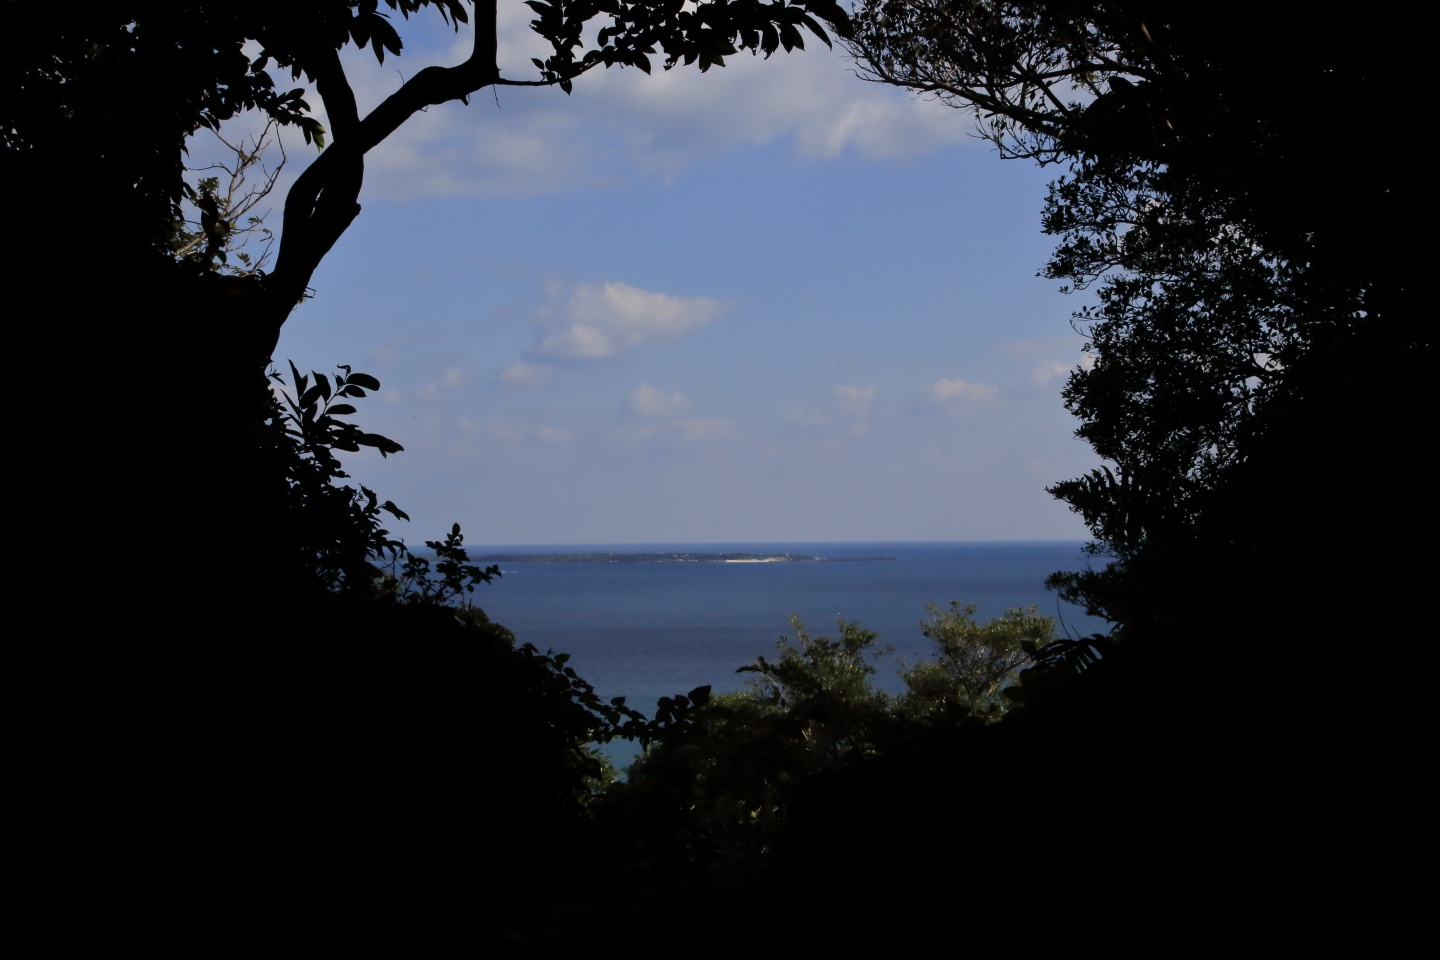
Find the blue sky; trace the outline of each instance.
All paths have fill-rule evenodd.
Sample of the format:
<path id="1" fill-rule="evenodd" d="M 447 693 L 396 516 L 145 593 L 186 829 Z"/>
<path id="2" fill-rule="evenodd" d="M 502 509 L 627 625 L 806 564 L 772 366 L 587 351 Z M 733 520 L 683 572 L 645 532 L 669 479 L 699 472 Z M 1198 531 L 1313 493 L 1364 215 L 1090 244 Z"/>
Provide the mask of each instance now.
<path id="1" fill-rule="evenodd" d="M 399 456 L 351 455 L 352 474 L 412 514 L 399 532 L 417 542 L 461 522 L 471 543 L 695 542 L 813 540 L 1084 539 L 1084 526 L 1042 488 L 1097 464 L 1058 397 L 1066 372 L 1084 359 L 1068 317 L 1081 303 L 1035 275 L 1052 244 L 1038 229 L 1049 170 L 999 159 L 959 111 L 855 79 L 842 55 L 812 42 L 808 51 L 763 61 L 745 54 L 702 76 L 693 67 L 651 77 L 619 70 L 582 78 L 569 98 L 559 91 L 506 88 L 421 114 L 369 156 L 362 213 L 313 278 L 314 295 L 287 322 L 276 359 L 323 371 L 347 362 L 383 381 L 381 396 L 362 402 L 355 420 L 407 447 Z M 469 35 L 428 28 L 431 17 L 409 23 L 405 55 L 379 66 L 368 51 L 351 51 L 346 61 L 363 110 L 426 64 L 460 61 Z M 506 77 L 528 77 L 527 7 L 503 1 L 501 61 Z M 284 184 L 314 155 L 291 136 Z"/>

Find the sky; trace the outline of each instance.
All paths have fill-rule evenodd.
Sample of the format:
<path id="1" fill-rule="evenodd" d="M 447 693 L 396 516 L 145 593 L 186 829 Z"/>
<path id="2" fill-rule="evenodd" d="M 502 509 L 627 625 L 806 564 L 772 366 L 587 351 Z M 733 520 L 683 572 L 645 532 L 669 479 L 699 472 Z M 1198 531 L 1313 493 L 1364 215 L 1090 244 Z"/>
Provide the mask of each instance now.
<path id="1" fill-rule="evenodd" d="M 368 156 L 361 214 L 313 276 L 314 293 L 285 325 L 275 360 L 325 372 L 347 363 L 383 382 L 352 419 L 406 447 L 385 460 L 370 451 L 344 456 L 351 475 L 411 514 L 395 531 L 411 542 L 435 538 L 459 521 L 470 544 L 1086 539 L 1085 526 L 1043 488 L 1098 465 L 1059 397 L 1067 373 L 1085 360 L 1069 317 L 1083 302 L 1036 275 L 1054 242 L 1040 233 L 1039 214 L 1053 169 L 1000 159 L 959 110 L 856 78 L 844 55 L 812 40 L 804 53 L 730 57 L 726 69 L 611 70 L 580 77 L 570 97 L 556 89 L 499 88 L 419 114 Z M 369 51 L 347 50 L 344 60 L 363 112 L 427 64 L 458 64 L 468 53 L 468 27 L 456 36 L 433 14 L 398 23 L 406 52 L 379 65 Z M 529 8 L 502 0 L 500 61 L 504 77 L 530 78 L 529 57 L 545 53 L 528 32 Z M 282 191 L 316 152 L 288 133 L 286 163 L 267 224 L 278 229 Z M 225 128 L 231 137 L 255 129 L 244 116 Z M 200 133 L 191 154 L 197 167 L 208 159 Z"/>

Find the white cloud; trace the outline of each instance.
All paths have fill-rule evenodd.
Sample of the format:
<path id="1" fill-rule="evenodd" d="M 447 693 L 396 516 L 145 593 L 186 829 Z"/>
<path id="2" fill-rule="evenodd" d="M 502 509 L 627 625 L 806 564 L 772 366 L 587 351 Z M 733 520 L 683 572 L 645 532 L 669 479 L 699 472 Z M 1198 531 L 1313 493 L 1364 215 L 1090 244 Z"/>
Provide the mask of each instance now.
<path id="1" fill-rule="evenodd" d="M 1031 387 L 1037 390 L 1047 389 L 1055 380 L 1063 380 L 1078 367 L 1087 370 L 1094 366 L 1095 357 L 1080 350 L 1084 343 L 1083 337 L 1071 336 L 1032 338 L 1008 341 L 996 345 L 1000 352 L 1029 365 L 1029 378 Z"/>
<path id="2" fill-rule="evenodd" d="M 578 286 L 561 309 L 545 311 L 540 322 L 549 329 L 538 347 L 539 354 L 584 359 L 603 358 L 650 341 L 674 339 L 722 315 L 729 308 L 727 303 L 707 297 L 686 298 L 648 291 L 617 282 Z"/>
<path id="3" fill-rule="evenodd" d="M 873 384 L 863 388 L 852 386 L 842 385 L 835 388 L 837 406 L 842 415 L 848 418 L 847 430 L 854 436 L 861 436 L 869 432 L 870 425 L 867 419 L 871 401 L 878 390 Z"/>
<path id="4" fill-rule="evenodd" d="M 465 372 L 459 368 L 449 368 L 443 375 L 440 380 L 423 386 L 416 391 L 416 395 L 419 399 L 432 400 L 437 398 L 441 389 L 457 386 L 465 381 Z"/>
<path id="5" fill-rule="evenodd" d="M 1033 386 L 1038 389 L 1046 386 L 1053 380 L 1066 377 L 1073 371 L 1074 365 L 1056 361 L 1049 361 L 1033 367 L 1031 371 L 1031 381 Z"/>
<path id="6" fill-rule="evenodd" d="M 872 401 L 878 391 L 874 384 L 861 387 L 850 385 L 839 385 L 834 388 L 834 401 L 829 409 L 818 407 L 792 407 L 783 417 L 785 422 L 800 426 L 818 426 L 841 420 L 846 430 L 857 437 L 869 432 L 870 425 L 867 419 Z"/>
<path id="7" fill-rule="evenodd" d="M 734 147 L 790 139 L 794 156 L 805 161 L 855 153 L 868 159 L 893 160 L 915 156 L 941 145 L 965 141 L 974 124 L 966 114 L 903 90 L 858 80 L 844 53 L 811 38 L 806 50 L 764 58 L 741 53 L 703 75 L 693 66 L 664 71 L 656 58 L 653 76 L 631 68 L 596 69 L 577 79 L 572 96 L 554 88 L 487 87 L 465 104 L 455 100 L 415 114 L 367 155 L 363 202 L 477 195 L 518 196 L 622 187 L 639 177 L 671 179 L 693 163 Z M 378 65 L 371 50 L 347 46 L 340 55 L 362 115 L 374 109 L 409 77 L 430 65 L 455 66 L 469 57 L 473 34 L 467 24 L 456 34 L 427 17 L 398 25 L 405 40 L 405 55 Z M 548 57 L 550 47 L 528 27 L 534 12 L 517 0 L 499 3 L 497 58 L 507 79 L 534 79 L 531 56 Z M 281 179 L 279 197 L 318 153 L 291 131 L 285 136 L 290 160 Z M 225 124 L 226 137 L 258 132 L 265 119 L 253 110 Z M 322 99 L 308 87 L 304 96 L 317 120 L 329 126 Z M 197 136 L 192 161 L 225 155 Z"/>
<path id="8" fill-rule="evenodd" d="M 845 385 L 835 387 L 838 408 L 842 414 L 852 417 L 864 417 L 868 412 L 871 399 L 876 395 L 877 388 L 872 385 L 863 388 Z"/>
<path id="9" fill-rule="evenodd" d="M 828 407 L 791 407 L 782 419 L 796 426 L 823 426 L 840 420 L 848 431 L 856 436 L 862 436 L 871 431 L 867 417 L 870 413 L 870 404 L 878 391 L 876 386 L 854 387 L 850 383 L 835 387 L 835 401 Z"/>
<path id="10" fill-rule="evenodd" d="M 690 408 L 690 403 L 681 393 L 667 394 L 663 391 L 646 383 L 642 384 L 630 393 L 631 408 L 638 414 L 657 417 L 668 416 L 687 412 Z"/>
<path id="11" fill-rule="evenodd" d="M 501 371 L 500 378 L 507 383 L 523 386 L 539 386 L 548 381 L 553 373 L 553 369 L 548 367 L 528 364 L 517 359 Z"/>
<path id="12" fill-rule="evenodd" d="M 842 52 L 811 38 L 807 50 L 765 58 L 743 54 L 727 58 L 727 67 L 702 74 L 694 66 L 655 70 L 649 77 L 636 69 L 596 69 L 577 80 L 572 96 L 555 89 L 500 88 L 481 91 L 469 104 L 447 103 L 417 114 L 367 156 L 366 193 L 370 198 L 397 199 L 485 194 L 518 196 L 620 185 L 637 176 L 672 177 L 691 163 L 735 146 L 790 138 L 797 158 L 825 158 L 849 152 L 872 158 L 904 158 L 965 137 L 973 125 L 966 115 L 898 89 L 858 81 Z M 402 79 L 431 64 L 454 65 L 469 56 L 470 27 L 457 34 L 408 30 L 405 57 L 377 65 L 370 51 L 347 49 L 343 59 L 363 112 L 397 89 Z M 534 13 L 520 2 L 500 3 L 498 60 L 506 78 L 531 79 L 536 73 L 529 58 L 548 56 L 548 45 L 528 28 Z"/>
<path id="13" fill-rule="evenodd" d="M 970 383 L 962 379 L 943 378 L 926 389 L 925 395 L 931 403 L 953 412 L 969 411 L 992 405 L 999 397 L 999 388 L 981 383 Z"/>

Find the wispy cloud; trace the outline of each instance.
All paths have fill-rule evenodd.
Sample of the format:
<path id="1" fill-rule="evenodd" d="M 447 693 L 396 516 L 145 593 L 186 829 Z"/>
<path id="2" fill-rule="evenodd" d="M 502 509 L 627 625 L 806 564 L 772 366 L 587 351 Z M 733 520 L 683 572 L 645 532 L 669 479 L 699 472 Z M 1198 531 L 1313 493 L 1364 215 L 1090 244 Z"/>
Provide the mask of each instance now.
<path id="1" fill-rule="evenodd" d="M 580 285 L 559 308 L 547 308 L 538 320 L 546 330 L 537 349 L 539 355 L 579 359 L 599 359 L 654 341 L 675 339 L 721 316 L 729 307 L 729 303 L 706 297 L 689 298 L 648 291 L 619 282 Z"/>
<path id="2" fill-rule="evenodd" d="M 794 407 L 783 416 L 785 422 L 800 426 L 819 426 L 832 423 L 842 423 L 847 431 L 858 437 L 870 431 L 868 418 L 872 401 L 879 390 L 873 384 L 862 387 L 851 385 L 839 385 L 834 388 L 834 398 L 829 407 Z"/>
<path id="3" fill-rule="evenodd" d="M 501 381 L 520 386 L 540 386 L 549 380 L 553 373 L 553 369 L 545 366 L 529 364 L 517 359 L 511 363 L 500 372 Z"/>
<path id="4" fill-rule="evenodd" d="M 835 388 L 837 403 L 841 413 L 850 417 L 863 417 L 868 413 L 871 401 L 877 392 L 877 388 L 873 384 L 863 388 L 846 385 L 842 385 Z"/>
<path id="5" fill-rule="evenodd" d="M 458 368 L 449 368 L 439 380 L 420 387 L 415 394 L 419 399 L 432 400 L 438 397 L 442 389 L 454 387 L 463 383 L 466 378 L 465 370 Z"/>
<path id="6" fill-rule="evenodd" d="M 620 188 L 640 178 L 672 179 L 694 163 L 738 146 L 788 139 L 797 159 L 823 159 L 849 154 L 877 160 L 905 159 L 967 138 L 972 125 L 957 112 L 900 89 L 857 81 L 843 51 L 814 42 L 806 50 L 764 58 L 744 54 L 728 58 L 726 67 L 701 74 L 693 65 L 647 75 L 632 68 L 595 69 L 578 80 L 570 97 L 555 88 L 494 88 L 464 104 L 455 100 L 416 114 L 367 155 L 364 202 L 464 196 L 514 196 Z M 419 18 L 404 24 L 405 56 L 377 64 L 371 51 L 347 46 L 340 55 L 363 116 L 396 91 L 405 78 L 430 65 L 450 66 L 465 61 L 471 53 L 472 35 L 467 25 L 457 34 Z M 499 5 L 497 60 L 507 78 L 532 78 L 531 56 L 546 57 L 553 51 L 528 27 L 534 12 L 518 1 Z M 282 193 L 318 154 L 294 134 L 286 136 L 291 159 L 281 179 Z M 247 111 L 225 124 L 227 138 L 260 131 L 266 118 L 257 111 Z M 317 120 L 329 125 L 323 102 L 313 88 L 302 88 Z M 198 137 L 192 160 L 226 156 Z"/>
<path id="7" fill-rule="evenodd" d="M 996 346 L 1000 352 L 1029 365 L 1030 387 L 1035 390 L 1053 389 L 1052 385 L 1057 381 L 1062 381 L 1077 368 L 1090 369 L 1094 363 L 1094 357 L 1081 351 L 1083 338 L 1076 336 L 1035 338 L 1007 341 Z"/>
<path id="8" fill-rule="evenodd" d="M 853 436 L 861 436 L 869 432 L 870 428 L 868 417 L 872 400 L 878 391 L 874 385 L 869 385 L 863 388 L 849 385 L 840 385 L 835 388 L 836 404 L 842 416 L 847 419 L 847 429 Z"/>
<path id="9" fill-rule="evenodd" d="M 490 418 L 481 423 L 465 415 L 458 418 L 457 425 L 462 433 L 483 437 L 512 445 L 533 440 L 545 443 L 569 443 L 575 439 L 574 433 L 563 428 L 543 424 L 513 423 L 502 418 Z"/>
<path id="10" fill-rule="evenodd" d="M 1055 361 L 1051 361 L 1037 365 L 1031 369 L 1030 376 L 1032 386 L 1038 389 L 1045 387 L 1053 380 L 1066 377 L 1074 369 L 1074 365 Z"/>
<path id="11" fill-rule="evenodd" d="M 616 438 L 625 446 L 650 442 L 662 443 L 682 447 L 706 446 L 716 443 L 742 441 L 746 439 L 744 432 L 734 420 L 722 418 L 705 419 L 686 418 L 662 423 L 652 423 L 620 430 L 615 433 Z"/>
<path id="12" fill-rule="evenodd" d="M 926 388 L 925 396 L 929 403 L 951 412 L 970 412 L 993 405 L 999 398 L 999 388 L 981 383 L 971 383 L 961 379 L 944 378 Z"/>
<path id="13" fill-rule="evenodd" d="M 671 178 L 694 162 L 735 146 L 790 138 L 798 158 L 825 158 L 852 152 L 870 158 L 902 158 L 964 138 L 970 126 L 954 112 L 900 90 L 856 81 L 843 53 L 815 42 L 804 51 L 764 58 L 741 55 L 728 58 L 726 67 L 702 74 L 692 66 L 646 75 L 635 69 L 595 70 L 578 80 L 570 97 L 555 89 L 502 88 L 465 104 L 449 102 L 412 117 L 399 135 L 387 139 L 367 156 L 367 196 L 388 199 L 496 194 L 514 196 L 621 185 L 637 176 Z M 369 51 L 345 50 L 345 64 L 363 111 L 397 89 L 402 76 L 433 63 L 449 66 L 469 56 L 470 32 L 425 34 L 410 28 L 404 58 L 378 66 Z M 528 28 L 534 12 L 519 2 L 500 4 L 498 59 L 505 76 L 521 80 L 534 74 L 529 58 L 549 56 L 548 45 Z"/>
<path id="14" fill-rule="evenodd" d="M 671 416 L 686 412 L 691 408 L 688 399 L 678 392 L 669 394 L 647 383 L 643 383 L 630 393 L 630 401 L 632 410 L 641 415 L 655 417 Z"/>

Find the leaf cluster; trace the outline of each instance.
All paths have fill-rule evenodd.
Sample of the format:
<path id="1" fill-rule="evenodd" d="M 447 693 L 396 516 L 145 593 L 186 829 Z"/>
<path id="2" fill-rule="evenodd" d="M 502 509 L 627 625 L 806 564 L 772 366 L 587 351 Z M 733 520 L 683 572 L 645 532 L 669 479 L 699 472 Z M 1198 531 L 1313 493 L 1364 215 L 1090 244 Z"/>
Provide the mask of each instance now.
<path id="1" fill-rule="evenodd" d="M 299 553 L 299 574 L 315 591 L 348 597 L 365 603 L 437 610 L 461 623 L 490 624 L 484 613 L 472 600 L 477 586 L 502 575 L 498 566 L 481 567 L 470 562 L 459 523 L 441 540 L 424 541 L 434 558 L 417 555 L 383 525 L 384 515 L 406 521 L 410 517 L 390 500 L 380 502 L 372 489 L 340 483 L 349 478 L 336 452 L 355 452 L 366 446 L 385 456 L 404 450 L 398 443 L 340 418 L 357 412 L 349 400 L 363 398 L 380 387 L 378 379 L 341 364 L 336 374 L 303 374 L 291 363 L 289 386 L 278 372 L 270 375 L 279 388 L 271 392 L 264 438 L 287 490 L 285 508 L 292 549 Z M 604 701 L 568 664 L 569 655 L 524 644 L 519 653 L 544 666 L 564 688 L 563 695 L 587 716 L 582 743 L 606 743 L 618 737 L 653 744 L 690 723 L 693 712 L 707 702 L 708 688 L 699 688 L 686 697 L 662 698 L 653 720 L 627 706 L 624 696 Z M 601 767 L 587 773 L 601 779 Z"/>
<path id="2" fill-rule="evenodd" d="M 1022 672 L 1034 666 L 1044 650 L 1048 652 L 1054 641 L 1055 619 L 1038 615 L 1035 604 L 1026 610 L 1013 609 L 983 624 L 974 621 L 975 604 L 964 606 L 953 600 L 947 611 L 930 604 L 931 621 L 922 624 L 922 632 L 937 645 L 933 660 L 914 665 L 901 674 L 908 689 L 896 704 L 897 712 L 919 720 L 948 726 L 999 721 L 1011 705 L 1011 694 L 1020 682 Z"/>
<path id="3" fill-rule="evenodd" d="M 1051 185 L 1043 226 L 1060 241 L 1043 274 L 1071 290 L 1094 289 L 1096 302 L 1073 315 L 1092 364 L 1072 372 L 1062 396 L 1105 466 L 1049 488 L 1084 518 L 1095 538 L 1090 553 L 1115 560 L 1109 567 L 1052 576 L 1063 597 L 1124 625 L 1183 627 L 1182 584 L 1208 567 L 1244 562 L 1281 545 L 1267 531 L 1282 513 L 1295 528 L 1310 526 L 1294 505 L 1315 494 L 1320 479 L 1294 441 L 1298 428 L 1321 444 L 1329 423 L 1344 420 L 1356 443 L 1372 432 L 1354 422 L 1377 396 L 1353 374 L 1359 358 L 1378 369 L 1392 356 L 1418 359 L 1429 340 L 1417 311 L 1415 268 L 1399 268 L 1404 257 L 1367 241 L 1381 219 L 1395 229 L 1410 217 L 1402 202 L 1419 185 L 1361 139 L 1315 140 L 1327 117 L 1346 112 L 1404 122 L 1392 93 L 1402 76 L 1415 76 L 1384 17 L 1364 14 L 1344 21 L 1296 18 L 1284 4 L 1223 3 L 1201 7 L 1158 0 L 861 0 L 848 46 L 868 79 L 907 87 L 972 113 L 1003 156 L 1069 164 L 1069 172 Z M 1325 477 L 1332 501 L 1344 487 Z"/>
<path id="4" fill-rule="evenodd" d="M 786 52 L 804 48 L 803 27 L 829 46 L 831 41 L 820 20 L 842 36 L 848 33 L 848 14 L 833 0 L 723 0 L 693 4 L 678 0 L 627 3 L 622 0 L 581 0 L 571 3 L 560 0 L 525 0 L 538 16 L 531 23 L 533 31 L 550 42 L 555 53 L 545 60 L 532 59 L 546 83 L 556 83 L 568 93 L 576 76 L 596 66 L 634 66 L 649 74 L 657 46 L 664 52 L 663 69 L 697 63 L 703 73 L 713 66 L 724 66 L 724 57 L 746 49 L 765 53 L 766 58 L 783 47 Z M 610 18 L 595 36 L 595 47 L 577 55 L 585 47 L 583 35 L 590 22 L 599 17 Z"/>
<path id="5" fill-rule="evenodd" d="M 403 542 L 392 538 L 389 530 L 381 526 L 382 513 L 404 520 L 409 517 L 390 501 L 380 502 L 372 489 L 339 484 L 349 478 L 335 452 L 355 452 L 366 446 L 386 456 L 404 449 L 390 438 L 362 431 L 356 424 L 338 418 L 357 412 L 349 400 L 362 398 L 379 387 L 379 380 L 341 364 L 338 373 L 301 375 L 292 362 L 289 390 L 278 371 L 269 375 L 279 388 L 268 396 L 269 415 L 262 429 L 262 446 L 286 490 L 285 512 L 290 519 L 291 548 L 304 577 L 319 589 L 370 592 L 381 571 L 371 561 L 388 555 L 393 558 L 403 550 Z"/>
<path id="6" fill-rule="evenodd" d="M 472 18 L 463 0 L 309 0 L 293 3 L 226 4 L 207 0 L 121 0 L 101 5 L 13 3 L 11 34 L 25 39 L 0 71 L 0 153 L 27 179 L 69 168 L 101 174 L 101 195 L 126 206 L 111 213 L 130 225 L 140 248 L 171 249 L 180 204 L 187 199 L 183 173 L 187 138 L 202 128 L 214 129 L 243 111 L 262 111 L 276 126 L 297 128 L 306 142 L 322 149 L 332 134 L 316 117 L 302 87 L 285 87 L 283 79 L 314 81 L 335 124 L 354 112 L 354 98 L 336 54 L 348 44 L 371 49 L 379 63 L 404 49 L 393 15 L 406 20 L 430 7 L 455 30 Z M 830 43 L 824 24 L 844 36 L 849 17 L 834 0 L 716 0 L 695 5 L 676 0 L 535 1 L 532 28 L 552 45 L 553 54 L 539 64 L 541 80 L 500 81 L 492 60 L 425 93 L 394 120 L 383 119 L 380 140 L 428 97 L 463 98 L 488 82 L 558 85 L 569 92 L 576 76 L 602 63 L 651 69 L 650 57 L 663 50 L 664 66 L 698 63 L 703 72 L 742 48 L 770 53 L 804 48 L 803 29 Z M 597 18 L 602 22 L 594 48 L 582 51 L 586 30 Z M 203 231 L 210 240 L 222 240 L 223 224 L 215 217 Z M 494 22 L 476 25 L 478 39 L 494 32 Z M 252 59 L 242 49 L 252 41 L 262 48 Z M 209 204 L 203 188 L 188 200 Z M 493 6 L 481 15 L 494 20 Z"/>
<path id="7" fill-rule="evenodd" d="M 379 63 L 383 65 L 386 54 L 400 56 L 404 42 L 387 14 L 380 10 L 381 0 L 312 0 L 307 4 L 291 5 L 282 15 L 268 10 L 253 21 L 254 38 L 262 41 L 264 48 L 251 66 L 258 72 L 264 72 L 273 60 L 280 67 L 288 69 L 293 79 L 299 79 L 303 72 L 315 76 L 317 48 L 337 50 L 352 42 L 361 50 L 369 46 Z M 406 19 L 432 5 L 445 22 L 458 32 L 459 24 L 470 22 L 467 11 L 461 0 L 383 0 L 385 6 Z"/>
<path id="8" fill-rule="evenodd" d="M 901 670 L 907 692 L 895 697 L 872 687 L 875 663 L 891 650 L 877 645 L 878 635 L 855 622 L 839 621 L 837 636 L 813 636 L 793 617 L 794 639 L 782 636 L 773 659 L 762 657 L 736 671 L 754 675 L 741 692 L 713 695 L 704 687 L 686 697 L 666 698 L 648 731 L 647 749 L 628 770 L 628 778 L 611 786 L 595 805 L 600 822 L 620 846 L 614 853 L 634 882 L 659 888 L 676 884 L 721 891 L 742 888 L 764 872 L 769 855 L 788 823 L 790 802 L 799 786 L 818 774 L 844 769 L 963 726 L 1000 721 L 1022 682 L 1022 671 L 1045 659 L 1054 644 L 1055 621 L 1030 610 L 1012 610 L 982 625 L 973 619 L 974 607 L 953 603 L 948 611 L 933 608 L 922 630 L 938 647 L 934 659 Z M 1026 673 L 1023 681 L 1032 699 L 1042 692 Z M 1058 683 L 1064 667 L 1047 669 Z"/>
<path id="9" fill-rule="evenodd" d="M 431 654 L 442 657 L 472 657 L 460 648 L 479 643 L 489 653 L 471 652 L 502 661 L 493 667 L 516 683 L 480 712 L 505 704 L 516 716 L 495 716 L 464 734 L 473 739 L 488 725 L 503 727 L 524 743 L 539 737 L 548 745 L 536 756 L 514 759 L 548 776 L 560 776 L 573 803 L 585 804 L 615 776 L 591 745 L 622 737 L 649 744 L 688 722 L 692 710 L 703 705 L 709 688 L 661 701 L 654 721 L 626 706 L 624 696 L 604 702 L 568 663 L 570 655 L 515 642 L 512 633 L 493 623 L 472 599 L 477 586 L 501 575 L 498 566 L 481 567 L 469 561 L 459 523 L 441 540 L 424 541 L 435 557 L 418 556 L 382 525 L 383 515 L 406 521 L 409 516 L 391 501 L 380 502 L 373 490 L 341 483 L 349 478 L 336 453 L 371 448 L 386 456 L 404 450 L 398 443 L 341 419 L 357 412 L 352 403 L 381 388 L 378 379 L 341 364 L 336 374 L 303 374 L 291 363 L 289 385 L 279 373 L 270 374 L 277 387 L 268 398 L 270 415 L 262 435 L 273 468 L 281 473 L 287 495 L 283 505 L 291 548 L 299 557 L 288 569 L 310 586 L 297 602 L 300 610 L 309 610 L 318 602 L 331 620 L 358 617 L 365 627 L 367 661 L 388 664 L 420 688 L 432 687 L 441 677 L 428 675 L 426 637 L 447 638 Z M 377 623 L 413 623 L 409 639 L 375 631 Z"/>
<path id="10" fill-rule="evenodd" d="M 854 34 L 844 44 L 861 66 L 861 79 L 903 86 L 974 114 L 983 137 L 997 145 L 1004 156 L 1033 158 L 1043 163 L 1059 160 L 1067 148 L 1063 142 L 1087 112 L 1086 103 L 1105 96 L 1105 82 L 1137 73 L 1137 64 L 1123 35 L 1118 35 L 1083 5 L 1047 3 L 1042 0 L 861 0 L 853 10 Z"/>
<path id="11" fill-rule="evenodd" d="M 1245 223 L 1236 223 L 1227 205 L 1202 196 L 1178 195 L 1155 163 L 1123 170 L 1085 158 L 1051 186 L 1044 216 L 1045 230 L 1062 238 L 1044 274 L 1079 289 L 1095 285 L 1099 302 L 1076 313 L 1075 323 L 1095 364 L 1072 374 L 1063 393 L 1068 408 L 1082 420 L 1078 434 L 1117 469 L 1103 467 L 1051 490 L 1073 505 L 1112 555 L 1127 557 L 1151 536 L 1172 537 L 1197 523 L 1208 497 L 1253 447 L 1255 425 L 1285 380 L 1285 371 L 1302 360 L 1310 345 L 1356 323 L 1363 314 L 1363 285 L 1275 255 Z"/>
<path id="12" fill-rule="evenodd" d="M 168 249 L 169 232 L 183 195 L 185 142 L 200 128 L 219 129 L 220 124 L 246 110 L 261 110 L 278 124 L 297 127 L 309 141 L 324 135 L 300 89 L 280 90 L 267 70 L 256 69 L 241 47 L 258 33 L 268 5 L 239 5 L 190 0 L 126 0 L 103 4 L 16 3 L 7 8 L 11 36 L 24 37 L 0 70 L 0 158 L 44 184 L 72 171 L 84 171 L 94 195 L 101 196 L 111 219 L 128 225 L 121 245 Z"/>

